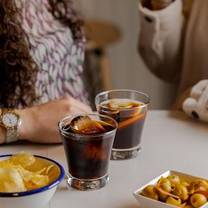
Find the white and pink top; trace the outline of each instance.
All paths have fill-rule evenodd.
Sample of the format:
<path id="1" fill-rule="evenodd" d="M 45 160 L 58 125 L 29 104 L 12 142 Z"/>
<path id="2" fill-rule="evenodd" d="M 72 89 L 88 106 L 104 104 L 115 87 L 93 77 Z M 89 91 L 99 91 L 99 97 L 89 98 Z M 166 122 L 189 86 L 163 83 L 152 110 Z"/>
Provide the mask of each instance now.
<path id="1" fill-rule="evenodd" d="M 84 53 L 85 41 L 84 37 L 75 40 L 73 36 L 70 28 L 64 25 L 58 20 L 56 19 L 50 11 L 50 5 L 48 0 L 16 0 L 17 7 L 22 11 L 23 19 L 22 26 L 28 37 L 30 48 L 30 52 L 31 56 L 39 68 L 36 84 L 36 92 L 38 99 L 37 103 L 42 103 L 68 95 L 72 96 L 76 99 L 88 104 L 88 97 L 87 92 L 84 87 L 84 83 L 82 78 L 83 72 Z M 73 19 L 76 14 L 71 7 L 69 10 L 69 14 Z"/>

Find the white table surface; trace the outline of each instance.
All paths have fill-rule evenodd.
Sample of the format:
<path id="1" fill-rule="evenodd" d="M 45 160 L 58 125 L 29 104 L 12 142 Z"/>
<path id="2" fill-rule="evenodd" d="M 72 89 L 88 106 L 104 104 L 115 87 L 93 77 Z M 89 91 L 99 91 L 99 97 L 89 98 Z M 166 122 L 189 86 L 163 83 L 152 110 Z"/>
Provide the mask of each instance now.
<path id="1" fill-rule="evenodd" d="M 138 208 L 138 205 L 132 194 L 134 190 L 138 189 L 139 187 L 167 170 L 177 170 L 197 176 L 208 178 L 208 124 L 193 121 L 187 118 L 183 113 L 177 112 L 171 113 L 167 111 L 150 111 L 147 118 L 142 138 L 142 150 L 137 158 L 124 161 L 110 161 L 110 166 L 109 171 L 110 177 L 110 181 L 108 185 L 100 190 L 83 192 L 71 189 L 67 189 L 65 183 L 61 184 L 48 207 L 53 208 L 134 208 Z M 38 154 L 50 157 L 61 162 L 66 168 L 66 163 L 62 145 L 9 145 L 0 147 L 0 154 L 9 153 L 13 153 L 21 151 L 29 151 L 34 154 Z"/>

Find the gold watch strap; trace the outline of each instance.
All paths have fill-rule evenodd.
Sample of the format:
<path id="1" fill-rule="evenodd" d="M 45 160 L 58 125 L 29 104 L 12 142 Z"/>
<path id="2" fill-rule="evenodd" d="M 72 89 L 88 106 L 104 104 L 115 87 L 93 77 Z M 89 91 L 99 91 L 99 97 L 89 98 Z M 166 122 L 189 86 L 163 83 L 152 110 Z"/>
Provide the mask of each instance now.
<path id="1" fill-rule="evenodd" d="M 7 113 L 11 113 L 15 114 L 19 119 L 19 115 L 17 115 L 15 111 L 11 109 L 3 108 L 5 109 L 1 109 L 1 121 L 2 127 L 3 125 L 6 130 L 6 134 L 5 143 L 10 143 L 18 141 L 18 133 L 19 121 L 18 124 L 16 126 L 12 127 L 5 126 L 2 121 L 3 115 Z"/>
<path id="2" fill-rule="evenodd" d="M 7 128 L 6 133 L 6 143 L 11 143 L 17 141 L 18 141 L 18 132 L 17 134 L 18 128 L 17 127 L 13 127 L 11 128 Z"/>

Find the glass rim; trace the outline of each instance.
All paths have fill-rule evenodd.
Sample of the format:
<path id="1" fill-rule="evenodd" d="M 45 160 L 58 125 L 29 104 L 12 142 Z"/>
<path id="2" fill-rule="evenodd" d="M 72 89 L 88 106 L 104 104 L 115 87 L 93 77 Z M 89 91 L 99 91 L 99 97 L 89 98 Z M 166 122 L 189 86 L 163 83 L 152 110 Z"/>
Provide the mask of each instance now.
<path id="1" fill-rule="evenodd" d="M 79 114 L 75 114 L 67 116 L 66 116 L 59 121 L 58 124 L 59 130 L 60 132 L 63 136 L 66 135 L 68 136 L 71 135 L 75 137 L 83 138 L 88 137 L 95 138 L 101 136 L 112 134 L 113 132 L 117 130 L 118 126 L 118 125 L 117 121 L 109 116 L 100 114 L 98 113 L 81 113 Z M 79 116 L 97 116 L 109 119 L 109 120 L 114 121 L 112 122 L 116 125 L 111 127 L 113 127 L 113 130 L 102 133 L 90 135 L 85 134 L 81 134 L 69 132 L 65 131 L 62 129 L 64 121 L 68 119 L 72 119 L 76 117 Z"/>
<path id="2" fill-rule="evenodd" d="M 137 107 L 134 107 L 130 109 L 121 109 L 126 111 L 134 109 L 148 106 L 150 104 L 150 100 L 151 100 L 149 95 L 143 92 L 135 90 L 125 89 L 115 89 L 113 90 L 109 90 L 98 93 L 95 97 L 95 104 L 96 106 L 99 105 L 98 101 L 98 97 L 100 97 L 100 96 L 114 92 L 126 92 L 133 93 L 144 96 L 146 99 L 147 97 L 147 101 L 145 102 L 143 102 L 143 104 Z"/>

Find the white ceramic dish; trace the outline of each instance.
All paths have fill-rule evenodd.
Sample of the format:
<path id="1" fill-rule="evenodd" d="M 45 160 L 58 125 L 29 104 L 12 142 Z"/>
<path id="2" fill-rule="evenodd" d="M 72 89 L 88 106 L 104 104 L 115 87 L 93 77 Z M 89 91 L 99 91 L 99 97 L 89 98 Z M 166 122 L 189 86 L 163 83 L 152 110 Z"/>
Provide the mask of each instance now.
<path id="1" fill-rule="evenodd" d="M 38 160 L 42 160 L 45 164 L 49 165 L 53 164 L 56 169 L 57 173 L 54 177 L 54 180 L 48 185 L 41 188 L 30 191 L 13 193 L 6 193 L 0 192 L 0 207 L 3 208 L 13 208 L 11 207 L 18 208 L 42 208 L 46 206 L 49 202 L 53 196 L 56 190 L 59 183 L 64 179 L 65 173 L 64 168 L 57 162 L 48 158 L 40 156 L 35 155 L 35 156 Z M 11 156 L 12 155 L 0 155 L 0 160 L 4 160 Z"/>
<path id="2" fill-rule="evenodd" d="M 190 180 L 190 182 L 197 179 L 200 179 L 207 180 L 199 177 L 197 177 L 183 173 L 175 171 L 169 170 L 171 171 L 167 171 L 154 179 L 137 190 L 133 193 L 133 194 L 137 200 L 140 206 L 140 208 L 178 208 L 175 206 L 171 205 L 158 201 L 151 199 L 141 195 L 142 190 L 147 186 L 150 185 L 155 185 L 160 178 L 163 177 L 167 177 L 170 175 L 178 175 L 181 179 L 185 179 L 188 183 Z M 200 207 L 201 208 L 208 208 L 208 203 L 207 203 Z"/>

